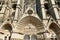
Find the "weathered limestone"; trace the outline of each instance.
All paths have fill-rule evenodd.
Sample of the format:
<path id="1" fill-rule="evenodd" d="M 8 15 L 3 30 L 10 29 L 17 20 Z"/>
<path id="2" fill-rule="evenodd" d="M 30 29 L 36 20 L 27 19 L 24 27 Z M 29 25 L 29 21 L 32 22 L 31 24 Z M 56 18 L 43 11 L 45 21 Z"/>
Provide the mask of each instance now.
<path id="1" fill-rule="evenodd" d="M 54 12 L 56 16 L 56 19 L 59 19 L 59 14 L 57 8 L 55 4 L 56 4 L 55 1 L 56 0 L 51 0 L 52 5 Z"/>
<path id="2" fill-rule="evenodd" d="M 49 4 L 49 7 L 51 7 L 51 10 L 50 10 L 49 12 L 52 13 L 52 12 L 50 12 L 52 9 L 54 13 L 53 13 L 53 16 L 52 15 L 48 15 L 49 14 L 48 12 L 46 14 L 45 5 L 44 5 L 46 1 L 48 2 L 47 0 L 39 0 L 40 1 L 40 3 L 35 3 L 35 1 L 38 1 L 38 0 L 26 0 L 26 2 L 25 2 L 25 0 L 17 0 L 17 1 L 16 0 L 6 0 L 4 1 L 5 3 L 2 5 L 2 8 L 0 12 L 0 19 L 2 21 L 1 19 L 2 17 L 1 16 L 3 16 L 4 19 L 3 19 L 3 22 L 0 22 L 0 38 L 1 40 L 8 40 L 11 39 L 11 40 L 52 40 L 52 39 L 55 40 L 57 39 L 60 40 L 59 38 L 60 38 L 60 23 L 59 22 L 60 22 L 60 17 L 59 17 L 59 14 L 57 8 L 56 8 L 56 5 L 55 5 L 56 3 L 55 3 L 55 0 L 50 0 L 51 5 Z M 38 13 L 36 11 L 38 11 L 38 10 L 35 9 L 39 9 L 39 6 L 36 7 L 36 6 L 34 6 L 35 4 L 40 4 L 40 7 L 41 9 L 39 10 L 39 12 L 41 12 L 41 13 L 43 17 L 41 17 L 41 15 L 39 16 Z M 56 20 L 53 17 L 55 13 L 55 16 L 56 16 Z M 12 7 L 13 6 L 13 4 L 17 4 L 17 5 L 14 5 L 14 6 L 16 6 L 16 7 Z M 25 6 L 26 6 L 25 12 L 24 11 Z M 29 5 L 30 1 L 31 1 L 31 4 Z M 14 16 L 14 18 L 12 19 L 11 17 L 13 17 Z M 13 11 L 14 11 L 14 14 L 13 14 Z M 26 4 L 26 2 L 28 3 Z M 32 3 L 33 1 L 34 3 Z M 48 9 L 47 7 L 46 9 Z M 41 18 L 43 18 L 42 20 Z M 1 1 L 3 3 L 3 2 Z M 34 4 L 32 5 L 32 4 Z M 24 6 L 24 5 L 26 5 Z M 27 8 L 27 7 L 29 7 Z M 14 9 L 14 8 L 16 8 Z M 12 21 L 12 20 L 14 20 Z M 57 21 L 59 21 L 57 22 Z M 55 39 L 55 38 L 57 38 Z M 29 3 L 28 2 L 29 2 Z M 28 5 L 27 4 L 28 4 Z M 30 10 L 30 11 L 29 10 Z M 29 11 L 29 12 L 28 12 Z M 1 15 L 2 14 L 2 15 Z M 52 17 L 51 16 L 52 16 Z M 41 17 L 41 18 L 40 17 Z M 11 37 L 11 38 L 10 38 Z"/>
<path id="3" fill-rule="evenodd" d="M 18 0 L 17 3 L 15 15 L 15 18 L 13 19 L 18 20 L 18 14 L 20 6 L 19 7 L 20 3 L 20 0 Z"/>
<path id="4" fill-rule="evenodd" d="M 46 13 L 44 5 L 44 1 L 46 0 L 40 0 L 41 5 L 42 15 L 43 15 L 43 19 L 46 19 Z"/>

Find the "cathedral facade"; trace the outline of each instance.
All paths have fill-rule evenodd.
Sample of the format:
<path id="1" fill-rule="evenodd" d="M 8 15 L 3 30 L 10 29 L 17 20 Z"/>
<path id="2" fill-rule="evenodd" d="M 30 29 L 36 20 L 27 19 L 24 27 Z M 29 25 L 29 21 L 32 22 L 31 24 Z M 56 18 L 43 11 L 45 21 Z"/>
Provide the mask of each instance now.
<path id="1" fill-rule="evenodd" d="M 60 0 L 0 0 L 0 40 L 60 40 Z"/>

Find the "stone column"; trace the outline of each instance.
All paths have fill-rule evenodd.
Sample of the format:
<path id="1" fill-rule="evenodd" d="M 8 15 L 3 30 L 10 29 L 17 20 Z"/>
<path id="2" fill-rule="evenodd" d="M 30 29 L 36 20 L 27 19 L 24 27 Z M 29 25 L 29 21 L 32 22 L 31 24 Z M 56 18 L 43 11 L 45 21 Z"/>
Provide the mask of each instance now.
<path id="1" fill-rule="evenodd" d="M 1 11 L 0 12 L 1 13 L 3 14 L 4 13 L 7 6 L 5 3 L 2 7 Z"/>
<path id="2" fill-rule="evenodd" d="M 4 40 L 7 40 L 7 36 L 5 36 Z"/>
<path id="3" fill-rule="evenodd" d="M 30 40 L 31 40 L 31 36 L 33 35 L 30 35 Z"/>
<path id="4" fill-rule="evenodd" d="M 16 9 L 15 16 L 14 20 L 18 20 L 18 16 L 20 5 L 20 0 L 18 0 L 17 3 Z"/>
<path id="5" fill-rule="evenodd" d="M 5 11 L 5 14 L 3 19 L 6 20 L 8 19 L 10 14 L 9 7 L 7 7 Z"/>
<path id="6" fill-rule="evenodd" d="M 44 5 L 44 1 L 46 0 L 40 0 L 41 8 L 42 13 L 43 17 L 43 22 L 45 26 L 46 26 L 47 22 L 47 21 L 46 18 L 47 20 L 46 13 Z M 45 28 L 46 28 L 46 27 L 45 27 Z"/>
<path id="7" fill-rule="evenodd" d="M 48 33 L 44 33 L 43 36 L 44 34 L 44 40 L 49 40 L 47 37 Z"/>
<path id="8" fill-rule="evenodd" d="M 12 6 L 12 0 L 7 0 L 8 6 L 10 9 Z"/>
<path id="9" fill-rule="evenodd" d="M 5 36 L 4 35 L 3 40 L 5 40 Z"/>
<path id="10" fill-rule="evenodd" d="M 3 7 L 2 8 L 0 12 L 0 15 L 4 15 L 1 17 L 3 17 L 1 22 L 3 22 L 5 17 L 4 17 L 7 5 L 5 4 L 1 6 Z"/>
<path id="11" fill-rule="evenodd" d="M 6 40 L 9 40 L 9 36 L 8 35 Z"/>
<path id="12" fill-rule="evenodd" d="M 15 27 L 14 28 L 18 27 L 16 25 L 16 24 L 18 20 L 19 13 L 20 5 L 20 0 L 18 0 L 17 3 L 15 14 L 14 20 L 13 23 Z"/>
<path id="13" fill-rule="evenodd" d="M 42 15 L 43 15 L 43 19 L 46 19 L 46 14 L 44 4 L 44 0 L 40 0 L 41 7 Z"/>
<path id="14" fill-rule="evenodd" d="M 21 17 L 23 15 L 24 9 L 24 0 L 21 0 L 22 4 L 20 5 L 22 6 L 21 13 Z"/>
<path id="15" fill-rule="evenodd" d="M 58 11 L 55 4 L 55 0 L 51 0 L 52 5 L 56 18 L 59 19 L 59 16 Z"/>

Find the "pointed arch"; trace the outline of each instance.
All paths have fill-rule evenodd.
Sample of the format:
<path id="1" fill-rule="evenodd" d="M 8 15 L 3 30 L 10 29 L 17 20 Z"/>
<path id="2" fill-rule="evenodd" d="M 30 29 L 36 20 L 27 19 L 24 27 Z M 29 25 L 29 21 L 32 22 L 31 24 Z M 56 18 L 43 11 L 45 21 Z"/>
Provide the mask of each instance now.
<path id="1" fill-rule="evenodd" d="M 54 38 L 59 40 L 60 36 L 60 28 L 56 23 L 52 22 L 49 26 L 49 29 L 48 30 L 51 35 L 50 37 L 54 37 L 51 39 L 55 39 L 53 38 L 56 37 Z"/>
<path id="2" fill-rule="evenodd" d="M 49 26 L 49 29 L 51 29 L 56 33 L 60 32 L 60 28 L 56 23 L 52 22 Z"/>
<path id="3" fill-rule="evenodd" d="M 9 36 L 9 40 L 11 39 L 11 36 L 12 36 L 12 25 L 8 23 L 6 23 L 2 25 L 1 29 L 4 31 L 4 33 L 6 33 L 6 34 Z M 6 30 L 9 31 L 6 33 Z M 7 34 L 8 33 L 8 34 Z"/>
<path id="4" fill-rule="evenodd" d="M 16 28 L 21 28 L 17 30 L 23 30 L 19 32 L 24 33 L 24 31 L 28 31 L 28 33 L 30 34 L 32 33 L 29 33 L 30 32 L 32 32 L 33 31 L 33 33 L 35 32 L 35 35 L 37 32 L 45 32 L 44 31 L 44 26 L 41 20 L 38 18 L 34 16 L 26 16 L 19 21 L 18 22 L 18 26 L 20 26 Z M 32 31 L 29 31 L 31 30 L 29 29 L 33 30 Z M 25 30 L 26 29 L 27 29 L 29 30 Z M 36 31 L 37 31 L 36 33 L 35 30 Z M 26 27 L 26 28 L 25 29 L 25 27 Z M 42 31 L 40 31 L 40 30 L 41 30 Z"/>
<path id="5" fill-rule="evenodd" d="M 5 30 L 12 31 L 12 25 L 8 23 L 7 23 L 5 24 L 1 27 L 1 28 Z"/>
<path id="6" fill-rule="evenodd" d="M 40 28 L 44 29 L 43 23 L 37 18 L 33 16 L 27 16 L 23 18 L 19 21 L 19 27 L 22 27 L 25 28 L 23 27 L 30 23 L 36 27 L 36 28 Z"/>

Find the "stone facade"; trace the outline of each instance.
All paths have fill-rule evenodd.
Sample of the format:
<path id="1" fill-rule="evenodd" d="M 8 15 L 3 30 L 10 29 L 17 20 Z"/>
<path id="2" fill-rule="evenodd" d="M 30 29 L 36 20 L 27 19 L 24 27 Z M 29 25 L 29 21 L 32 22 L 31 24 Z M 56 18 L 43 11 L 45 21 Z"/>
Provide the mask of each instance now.
<path id="1" fill-rule="evenodd" d="M 0 0 L 0 40 L 60 40 L 60 0 Z"/>

